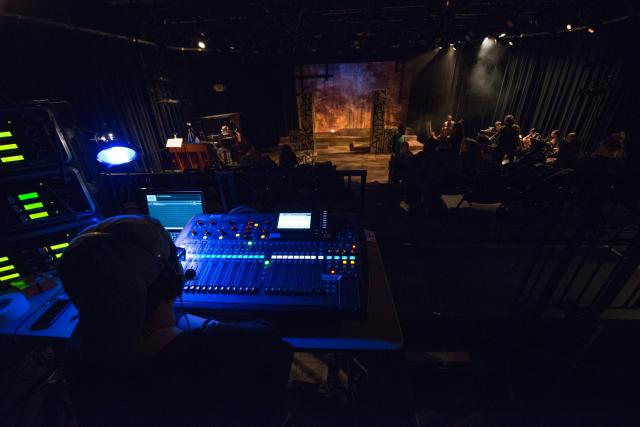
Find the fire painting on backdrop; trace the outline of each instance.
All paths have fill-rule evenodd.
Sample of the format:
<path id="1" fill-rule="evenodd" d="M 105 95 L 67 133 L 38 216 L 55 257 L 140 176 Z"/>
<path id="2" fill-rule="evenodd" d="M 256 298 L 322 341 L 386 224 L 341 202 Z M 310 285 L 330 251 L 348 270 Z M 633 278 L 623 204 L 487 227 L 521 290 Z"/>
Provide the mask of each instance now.
<path id="1" fill-rule="evenodd" d="M 397 69 L 395 62 L 370 62 L 366 63 L 352 63 L 330 64 L 328 70 L 329 78 L 304 79 L 304 90 L 312 92 L 314 97 L 315 127 L 315 132 L 339 132 L 344 129 L 368 129 L 371 125 L 371 102 L 372 92 L 377 89 L 387 89 L 387 101 L 385 122 L 386 126 L 396 126 L 406 116 L 407 97 L 401 89 L 402 81 L 402 70 Z M 326 71 L 324 63 L 302 66 L 304 75 L 321 75 Z"/>

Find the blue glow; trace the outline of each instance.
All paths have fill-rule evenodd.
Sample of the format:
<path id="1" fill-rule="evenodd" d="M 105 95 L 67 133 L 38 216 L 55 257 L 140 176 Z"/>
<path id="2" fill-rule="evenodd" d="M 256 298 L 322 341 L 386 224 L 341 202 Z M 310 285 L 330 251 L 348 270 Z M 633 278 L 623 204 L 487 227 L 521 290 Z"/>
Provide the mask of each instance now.
<path id="1" fill-rule="evenodd" d="M 133 148 L 123 145 L 113 145 L 99 151 L 96 158 L 99 162 L 111 166 L 120 165 L 128 163 L 134 160 L 137 156 L 137 152 Z"/>

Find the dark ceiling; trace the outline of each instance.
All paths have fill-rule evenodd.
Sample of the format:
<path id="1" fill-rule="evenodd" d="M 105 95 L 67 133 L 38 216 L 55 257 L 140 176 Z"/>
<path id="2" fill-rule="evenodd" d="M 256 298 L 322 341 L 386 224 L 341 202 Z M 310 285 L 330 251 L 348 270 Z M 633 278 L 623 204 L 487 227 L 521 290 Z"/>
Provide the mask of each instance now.
<path id="1" fill-rule="evenodd" d="M 387 59 L 404 57 L 441 44 L 474 42 L 488 36 L 495 36 L 503 32 L 512 35 L 562 31 L 569 22 L 574 26 L 599 26 L 603 21 L 622 16 L 636 16 L 638 8 L 633 1 L 611 0 L 566 1 L 562 0 L 501 1 L 493 0 L 383 1 L 318 1 L 255 0 L 251 1 L 159 0 L 60 0 L 56 1 L 16 0 L 7 4 L 3 10 L 152 41 L 162 46 L 195 48 L 199 39 L 204 38 L 209 53 L 213 54 L 295 59 L 299 62 L 318 62 L 382 58 Z"/>

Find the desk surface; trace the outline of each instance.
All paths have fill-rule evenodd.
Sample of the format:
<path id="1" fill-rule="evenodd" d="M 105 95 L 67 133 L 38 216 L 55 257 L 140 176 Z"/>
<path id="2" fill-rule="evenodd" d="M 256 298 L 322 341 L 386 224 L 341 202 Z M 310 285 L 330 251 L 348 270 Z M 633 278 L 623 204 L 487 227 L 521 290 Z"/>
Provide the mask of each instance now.
<path id="1" fill-rule="evenodd" d="M 399 350 L 403 343 L 403 337 L 395 307 L 378 247 L 375 242 L 367 242 L 369 272 L 368 310 L 365 318 L 352 320 L 341 320 L 336 330 L 326 336 L 321 333 L 310 337 L 297 337 L 293 336 L 283 338 L 299 351 L 388 351 Z M 77 322 L 77 311 L 71 304 L 58 316 L 54 324 L 48 329 L 37 331 L 30 330 L 30 326 L 64 293 L 58 288 L 32 298 L 30 302 L 32 309 L 22 318 L 17 320 L 11 325 L 0 326 L 0 335 L 11 335 L 48 338 L 68 338 Z"/>
<path id="2" fill-rule="evenodd" d="M 290 343 L 296 350 L 336 351 L 363 350 L 391 351 L 401 349 L 403 342 L 403 336 L 392 295 L 390 289 L 379 248 L 375 241 L 369 241 L 367 245 L 369 276 L 368 308 L 366 316 L 362 319 L 341 321 L 338 329 L 338 333 L 334 336 L 320 337 L 285 337 L 286 341 Z"/>

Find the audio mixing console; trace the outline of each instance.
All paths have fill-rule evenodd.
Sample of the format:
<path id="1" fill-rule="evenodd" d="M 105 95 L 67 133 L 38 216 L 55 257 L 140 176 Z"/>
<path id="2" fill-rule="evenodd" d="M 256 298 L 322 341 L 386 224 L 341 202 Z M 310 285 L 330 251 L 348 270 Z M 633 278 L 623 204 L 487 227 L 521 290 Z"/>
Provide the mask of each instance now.
<path id="1" fill-rule="evenodd" d="M 177 247 L 184 248 L 183 263 L 188 279 L 184 286 L 181 304 L 186 308 L 204 309 L 212 311 L 257 312 L 288 312 L 358 314 L 365 309 L 367 285 L 366 262 L 361 228 L 353 216 L 329 216 L 326 211 L 293 213 L 224 215 L 212 214 L 195 215 L 189 222 L 175 241 Z"/>

